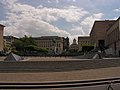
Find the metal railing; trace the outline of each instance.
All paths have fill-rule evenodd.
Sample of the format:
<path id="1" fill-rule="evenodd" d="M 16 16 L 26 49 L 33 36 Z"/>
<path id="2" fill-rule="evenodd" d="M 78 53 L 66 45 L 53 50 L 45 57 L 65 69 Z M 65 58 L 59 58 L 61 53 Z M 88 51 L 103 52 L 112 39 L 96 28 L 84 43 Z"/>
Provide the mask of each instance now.
<path id="1" fill-rule="evenodd" d="M 64 81 L 60 82 L 52 82 L 38 83 L 30 83 L 32 82 L 28 83 L 0 83 L 0 89 L 54 89 L 52 88 L 56 89 L 69 88 L 77 88 L 84 87 L 95 86 L 104 85 L 108 85 L 107 90 L 114 90 L 112 86 L 112 84 L 120 84 L 120 78 L 111 78 L 107 79 L 103 79 L 95 80 L 79 81 L 70 81 L 62 82 Z"/>

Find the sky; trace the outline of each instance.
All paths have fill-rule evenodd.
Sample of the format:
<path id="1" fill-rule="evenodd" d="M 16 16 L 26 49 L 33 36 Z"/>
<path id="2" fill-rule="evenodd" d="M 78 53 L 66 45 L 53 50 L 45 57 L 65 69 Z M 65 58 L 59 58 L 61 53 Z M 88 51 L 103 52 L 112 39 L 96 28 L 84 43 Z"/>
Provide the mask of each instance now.
<path id="1" fill-rule="evenodd" d="M 6 26 L 4 31 L 4 35 L 12 35 L 18 37 L 22 37 L 25 35 L 31 36 L 33 37 L 48 36 L 52 36 L 69 37 L 71 43 L 73 38 L 77 38 L 79 36 L 88 36 L 90 32 L 95 20 L 106 20 L 117 19 L 120 15 L 120 1 L 118 0 L 0 0 L 0 24 L 2 24 Z"/>

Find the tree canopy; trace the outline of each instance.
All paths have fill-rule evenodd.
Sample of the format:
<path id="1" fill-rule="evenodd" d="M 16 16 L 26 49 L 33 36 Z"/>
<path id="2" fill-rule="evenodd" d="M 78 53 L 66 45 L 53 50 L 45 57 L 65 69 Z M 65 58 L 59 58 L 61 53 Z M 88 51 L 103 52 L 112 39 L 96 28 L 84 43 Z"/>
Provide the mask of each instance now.
<path id="1" fill-rule="evenodd" d="M 24 37 L 20 38 L 14 40 L 13 44 L 14 50 L 13 51 L 19 54 L 25 54 L 23 55 L 28 54 L 42 53 L 46 54 L 48 51 L 47 49 L 38 47 L 36 43 L 32 38 L 31 36 L 29 37 L 25 35 Z"/>

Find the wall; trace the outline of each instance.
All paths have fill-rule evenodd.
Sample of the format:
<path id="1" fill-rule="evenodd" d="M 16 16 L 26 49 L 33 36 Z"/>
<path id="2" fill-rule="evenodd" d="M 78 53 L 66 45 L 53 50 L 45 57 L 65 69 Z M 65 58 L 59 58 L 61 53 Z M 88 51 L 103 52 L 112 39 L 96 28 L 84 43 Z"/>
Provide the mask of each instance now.
<path id="1" fill-rule="evenodd" d="M 108 28 L 107 35 L 107 42 L 106 44 L 110 49 L 111 47 L 115 55 L 119 55 L 120 45 L 120 29 L 119 22 L 120 24 L 120 19 L 116 20 L 116 21 L 112 26 L 112 28 L 111 26 L 109 30 Z"/>
<path id="2" fill-rule="evenodd" d="M 0 25 L 0 51 L 4 50 L 3 49 L 3 31 L 4 27 Z"/>
<path id="3" fill-rule="evenodd" d="M 89 45 L 90 43 L 90 37 L 88 36 L 84 37 L 78 37 L 78 50 L 81 51 L 82 49 L 82 45 L 84 44 L 85 45 Z"/>

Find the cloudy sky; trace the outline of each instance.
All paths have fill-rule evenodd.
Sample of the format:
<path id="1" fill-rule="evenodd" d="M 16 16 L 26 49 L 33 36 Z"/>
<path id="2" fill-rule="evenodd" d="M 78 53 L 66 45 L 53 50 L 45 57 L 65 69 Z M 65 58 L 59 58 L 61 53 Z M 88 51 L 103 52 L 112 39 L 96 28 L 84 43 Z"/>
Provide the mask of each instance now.
<path id="1" fill-rule="evenodd" d="M 106 19 L 104 20 L 111 19 L 115 19 L 119 17 L 120 15 L 120 1 L 118 0 L 0 0 L 0 24 L 6 25 L 4 35 L 11 35 L 19 37 L 21 37 L 25 35 L 38 36 L 38 37 L 47 35 L 51 36 L 61 36 L 68 37 L 71 39 L 70 40 L 79 36 L 88 35 L 89 35 L 91 28 L 95 20 L 99 20 Z"/>

